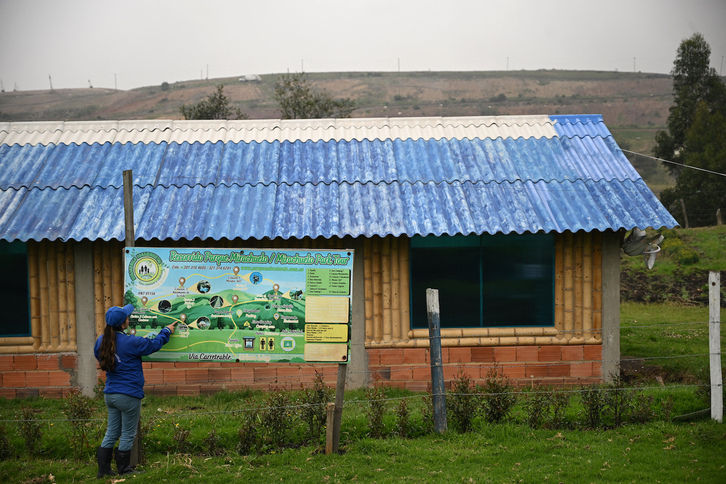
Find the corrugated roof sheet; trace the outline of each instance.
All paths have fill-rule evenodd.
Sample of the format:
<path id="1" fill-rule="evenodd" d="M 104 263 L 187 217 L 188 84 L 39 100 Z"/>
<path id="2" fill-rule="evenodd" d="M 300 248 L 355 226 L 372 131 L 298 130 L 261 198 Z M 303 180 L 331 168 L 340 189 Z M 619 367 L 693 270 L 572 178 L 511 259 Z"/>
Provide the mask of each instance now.
<path id="1" fill-rule="evenodd" d="M 515 116 L 509 117 L 368 119 L 272 121 L 157 121 L 0 123 L 0 240 L 124 239 L 122 171 L 133 169 L 136 234 L 139 239 L 243 238 L 395 235 L 599 230 L 640 227 L 674 227 L 676 223 L 625 158 L 599 116 Z"/>

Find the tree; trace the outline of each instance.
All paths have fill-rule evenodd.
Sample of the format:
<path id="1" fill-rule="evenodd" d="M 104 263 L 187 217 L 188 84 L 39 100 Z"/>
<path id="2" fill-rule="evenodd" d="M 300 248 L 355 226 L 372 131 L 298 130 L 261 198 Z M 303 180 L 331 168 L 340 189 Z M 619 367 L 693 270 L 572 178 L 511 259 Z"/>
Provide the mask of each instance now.
<path id="1" fill-rule="evenodd" d="M 282 119 L 342 118 L 348 118 L 355 108 L 355 102 L 349 98 L 335 99 L 326 91 L 314 88 L 308 81 L 304 73 L 283 75 L 275 84 L 275 99 L 278 103 L 282 112 Z"/>
<path id="2" fill-rule="evenodd" d="M 661 201 L 683 223 L 687 215 L 690 226 L 701 226 L 715 224 L 716 210 L 726 208 L 726 177 L 704 171 L 708 170 L 717 173 L 726 173 L 726 86 L 710 64 L 710 48 L 701 34 L 697 33 L 682 41 L 678 49 L 672 72 L 674 101 L 667 122 L 668 132 L 660 131 L 656 134 L 655 155 L 665 160 L 677 162 L 665 164 L 670 172 L 676 175 L 676 187 L 661 191 Z M 681 210 L 685 204 L 686 214 Z M 689 166 L 696 169 L 689 169 L 684 166 Z"/>
<path id="3" fill-rule="evenodd" d="M 180 112 L 186 120 L 224 119 L 247 119 L 246 115 L 242 113 L 240 109 L 230 107 L 231 99 L 223 94 L 224 85 L 219 84 L 215 93 L 210 94 L 207 99 L 199 102 L 188 107 L 185 105 L 180 106 Z"/>
<path id="4" fill-rule="evenodd" d="M 682 41 L 679 47 L 672 71 L 674 103 L 671 107 L 667 123 L 668 132 L 660 131 L 656 134 L 655 156 L 667 160 L 682 164 L 683 160 L 686 135 L 692 125 L 697 107 L 703 101 L 711 113 L 718 112 L 726 115 L 726 87 L 718 75 L 715 69 L 710 67 L 710 47 L 701 34 L 697 33 L 691 37 Z M 667 163 L 666 166 L 673 175 L 681 172 L 680 166 Z"/>
<path id="5" fill-rule="evenodd" d="M 661 202 L 684 221 L 680 200 L 685 204 L 690 227 L 715 225 L 716 220 L 716 212 L 719 208 L 726 211 L 726 176 L 695 169 L 682 169 L 678 176 L 675 187 L 661 191 Z M 685 165 L 717 173 L 726 173 L 726 116 L 719 112 L 710 113 L 705 102 L 701 102 L 697 107 L 691 127 L 686 134 L 682 159 Z"/>

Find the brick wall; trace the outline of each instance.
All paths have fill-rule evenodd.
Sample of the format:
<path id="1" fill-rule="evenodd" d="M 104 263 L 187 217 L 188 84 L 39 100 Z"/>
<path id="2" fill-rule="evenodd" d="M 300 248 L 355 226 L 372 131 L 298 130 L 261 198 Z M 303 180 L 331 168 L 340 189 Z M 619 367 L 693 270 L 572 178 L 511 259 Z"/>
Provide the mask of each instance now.
<path id="1" fill-rule="evenodd" d="M 530 385 L 567 386 L 600 383 L 602 376 L 602 345 L 593 345 L 552 346 L 473 347 L 442 347 L 442 359 L 444 378 L 448 389 L 451 380 L 456 378 L 458 372 L 462 370 L 477 384 L 482 384 L 487 374 L 495 364 L 501 373 L 511 379 L 518 386 Z M 431 385 L 430 353 L 428 348 L 382 348 L 368 350 L 370 371 L 375 379 L 387 386 L 404 388 L 414 391 L 428 391 Z"/>
<path id="2" fill-rule="evenodd" d="M 566 346 L 456 347 L 442 347 L 442 359 L 447 387 L 461 369 L 476 383 L 482 384 L 488 371 L 496 364 L 499 371 L 521 386 L 530 384 L 560 386 L 592 384 L 600 382 L 602 377 L 602 345 L 574 345 Z M 223 389 L 234 390 L 245 388 L 265 390 L 276 388 L 295 390 L 313 383 L 316 372 L 321 373 L 326 384 L 333 387 L 337 380 L 337 364 L 297 364 L 202 362 L 144 362 L 145 392 L 149 394 L 182 396 L 214 393 Z M 68 395 L 74 387 L 77 356 L 73 354 L 0 355 L 0 397 L 8 398 L 45 397 L 59 398 Z M 375 379 L 387 386 L 405 388 L 414 391 L 426 391 L 430 389 L 430 353 L 428 348 L 368 348 L 371 382 Z M 105 372 L 98 370 L 98 377 L 104 380 Z"/>
<path id="3" fill-rule="evenodd" d="M 0 397 L 8 398 L 45 397 L 58 398 L 68 395 L 71 391 L 77 365 L 77 354 L 29 354 L 27 355 L 0 355 Z"/>

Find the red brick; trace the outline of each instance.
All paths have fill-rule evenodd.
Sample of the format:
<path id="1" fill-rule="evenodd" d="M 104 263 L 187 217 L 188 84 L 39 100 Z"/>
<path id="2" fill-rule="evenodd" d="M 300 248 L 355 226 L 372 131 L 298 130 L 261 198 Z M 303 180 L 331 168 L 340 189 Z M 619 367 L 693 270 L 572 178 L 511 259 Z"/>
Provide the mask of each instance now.
<path id="1" fill-rule="evenodd" d="M 381 349 L 380 358 L 380 362 L 384 365 L 388 365 L 403 364 L 404 360 L 403 353 L 404 350 L 400 348 L 387 348 L 385 349 Z"/>
<path id="2" fill-rule="evenodd" d="M 236 368 L 230 369 L 230 379 L 235 382 L 245 385 L 253 383 L 254 379 L 254 368 L 243 368 Z"/>
<path id="3" fill-rule="evenodd" d="M 406 382 L 404 381 L 391 381 L 387 383 L 386 386 L 392 388 L 405 388 L 406 386 Z"/>
<path id="4" fill-rule="evenodd" d="M 602 360 L 602 345 L 585 345 L 584 348 L 584 359 L 587 361 Z"/>
<path id="5" fill-rule="evenodd" d="M 277 383 L 277 369 L 273 367 L 268 368 L 254 368 L 254 379 L 255 383 L 267 383 L 265 384 Z"/>
<path id="6" fill-rule="evenodd" d="M 40 397 L 51 398 L 55 398 L 55 399 L 63 397 L 63 390 L 65 389 L 59 388 L 41 388 L 38 389 Z"/>
<path id="7" fill-rule="evenodd" d="M 45 371 L 34 371 L 26 373 L 26 386 L 34 388 L 39 387 L 45 387 L 50 386 L 49 374 Z"/>
<path id="8" fill-rule="evenodd" d="M 77 367 L 77 355 L 61 355 L 61 368 L 66 369 L 76 369 Z"/>
<path id="9" fill-rule="evenodd" d="M 175 368 L 175 362 L 170 362 L 167 361 L 163 362 L 150 362 L 152 370 L 153 369 L 171 369 Z"/>
<path id="10" fill-rule="evenodd" d="M 201 390 L 200 385 L 177 385 L 177 396 L 195 396 L 199 395 Z"/>
<path id="11" fill-rule="evenodd" d="M 26 372 L 20 372 L 16 371 L 14 372 L 5 372 L 3 376 L 3 386 L 13 388 L 21 388 L 26 386 Z"/>
<path id="12" fill-rule="evenodd" d="M 516 361 L 516 347 L 494 347 L 494 357 L 496 362 L 512 362 Z"/>
<path id="13" fill-rule="evenodd" d="M 37 361 L 35 355 L 14 355 L 14 369 L 17 371 L 32 371 L 37 369 Z"/>
<path id="14" fill-rule="evenodd" d="M 521 346 L 516 348 L 516 361 L 525 362 L 538 362 L 539 346 Z"/>
<path id="15" fill-rule="evenodd" d="M 13 355 L 0 355 L 0 369 L 4 370 L 5 371 L 10 371 L 14 369 L 14 360 Z"/>
<path id="16" fill-rule="evenodd" d="M 407 390 L 415 392 L 427 392 L 430 387 L 430 383 L 426 381 L 410 381 L 405 383 L 405 387 Z"/>
<path id="17" fill-rule="evenodd" d="M 561 346 L 561 356 L 563 361 L 582 361 L 584 358 L 584 347 L 580 345 L 576 346 Z"/>
<path id="18" fill-rule="evenodd" d="M 52 386 L 69 386 L 71 382 L 71 374 L 68 372 L 60 370 L 56 371 L 52 371 L 48 372 L 49 374 L 49 381 Z"/>
<path id="19" fill-rule="evenodd" d="M 470 350 L 472 354 L 471 359 L 472 362 L 494 362 L 494 348 L 490 347 L 475 347 Z"/>
<path id="20" fill-rule="evenodd" d="M 60 370 L 60 359 L 59 355 L 43 355 L 37 357 L 37 370 Z"/>
<path id="21" fill-rule="evenodd" d="M 431 371 L 430 367 L 426 367 L 420 366 L 422 367 L 416 367 L 412 368 L 412 377 L 411 377 L 413 381 L 431 381 Z"/>
<path id="22" fill-rule="evenodd" d="M 186 369 L 186 383 L 207 383 L 209 379 L 208 369 L 204 368 L 200 369 Z"/>
<path id="23" fill-rule="evenodd" d="M 408 348 L 403 350 L 403 362 L 406 364 L 427 364 L 427 356 L 428 350 L 425 348 Z"/>
<path id="24" fill-rule="evenodd" d="M 391 380 L 412 380 L 412 368 L 409 366 L 392 366 L 390 376 L 391 374 Z"/>
<path id="25" fill-rule="evenodd" d="M 205 395 L 213 395 L 225 389 L 225 386 L 222 384 L 216 383 L 218 384 L 200 384 L 200 394 Z"/>
<path id="26" fill-rule="evenodd" d="M 566 364 L 560 365 L 547 365 L 547 377 L 570 377 L 570 365 Z"/>
<path id="27" fill-rule="evenodd" d="M 447 366 L 443 366 L 443 375 L 445 380 L 452 380 L 458 378 L 460 367 L 453 365 L 449 365 Z M 465 374 L 467 374 L 471 377 L 473 372 L 469 369 L 465 368 L 463 370 Z"/>
<path id="28" fill-rule="evenodd" d="M 570 365 L 570 375 L 573 377 L 592 377 L 592 363 L 574 363 Z"/>
<path id="29" fill-rule="evenodd" d="M 541 346 L 539 350 L 539 361 L 561 361 L 561 346 L 557 345 L 551 346 Z"/>
<path id="30" fill-rule="evenodd" d="M 598 362 L 594 362 L 592 363 L 593 369 L 593 376 L 600 377 L 604 376 L 603 375 L 602 367 L 602 363 Z"/>
<path id="31" fill-rule="evenodd" d="M 159 384 L 164 384 L 164 370 L 158 369 L 144 369 L 144 375 L 146 384 L 152 384 L 150 385 Z"/>
<path id="32" fill-rule="evenodd" d="M 178 370 L 163 370 L 163 380 L 165 384 L 169 384 L 182 383 L 186 382 L 185 370 Z"/>
<path id="33" fill-rule="evenodd" d="M 526 378 L 525 365 L 506 365 L 501 368 L 505 377 L 512 379 L 521 379 Z M 484 369 L 482 369 L 482 376 L 485 376 Z"/>
<path id="34" fill-rule="evenodd" d="M 380 364 L 380 349 L 378 348 L 369 348 L 367 350 L 369 361 L 369 365 L 376 365 Z"/>
<path id="35" fill-rule="evenodd" d="M 528 378 L 534 377 L 536 378 L 547 377 L 547 366 L 543 365 L 525 365 L 525 377 Z"/>
<path id="36" fill-rule="evenodd" d="M 451 347 L 453 348 L 449 348 L 449 362 L 454 363 L 470 363 L 472 360 L 472 347 L 461 347 L 457 348 Z"/>
<path id="37" fill-rule="evenodd" d="M 177 396 L 177 389 L 176 385 L 153 385 L 147 388 L 144 388 L 144 392 L 150 394 L 162 396 Z"/>
<path id="38" fill-rule="evenodd" d="M 16 390 L 10 388 L 0 387 L 0 398 L 11 399 L 17 398 L 16 397 Z"/>
<path id="39" fill-rule="evenodd" d="M 209 383 L 222 382 L 229 382 L 231 378 L 231 369 L 225 368 L 209 368 Z"/>
<path id="40" fill-rule="evenodd" d="M 19 398 L 35 398 L 39 397 L 39 389 L 35 388 L 20 388 L 16 390 L 16 397 Z"/>
<path id="41" fill-rule="evenodd" d="M 296 365 L 292 366 L 281 366 L 277 367 L 277 375 L 278 379 L 282 381 L 295 382 L 299 382 L 300 372 L 299 366 Z"/>

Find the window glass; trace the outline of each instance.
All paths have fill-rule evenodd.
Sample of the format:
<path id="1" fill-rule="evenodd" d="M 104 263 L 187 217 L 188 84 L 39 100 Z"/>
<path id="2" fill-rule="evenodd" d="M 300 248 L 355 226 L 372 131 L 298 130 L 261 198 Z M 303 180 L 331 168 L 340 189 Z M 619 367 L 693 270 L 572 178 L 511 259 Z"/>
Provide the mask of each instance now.
<path id="1" fill-rule="evenodd" d="M 411 239 L 410 263 L 411 269 L 411 300 L 412 328 L 428 328 L 425 294 L 427 288 L 439 289 L 439 298 L 441 326 L 450 328 L 532 326 L 552 326 L 554 322 L 553 278 L 554 238 L 551 234 L 415 237 Z"/>
<path id="2" fill-rule="evenodd" d="M 9 242 L 0 240 L 0 305 L 3 309 L 3 314 L 0 318 L 0 337 L 31 336 L 30 325 L 28 276 L 27 245 L 22 242 Z"/>

